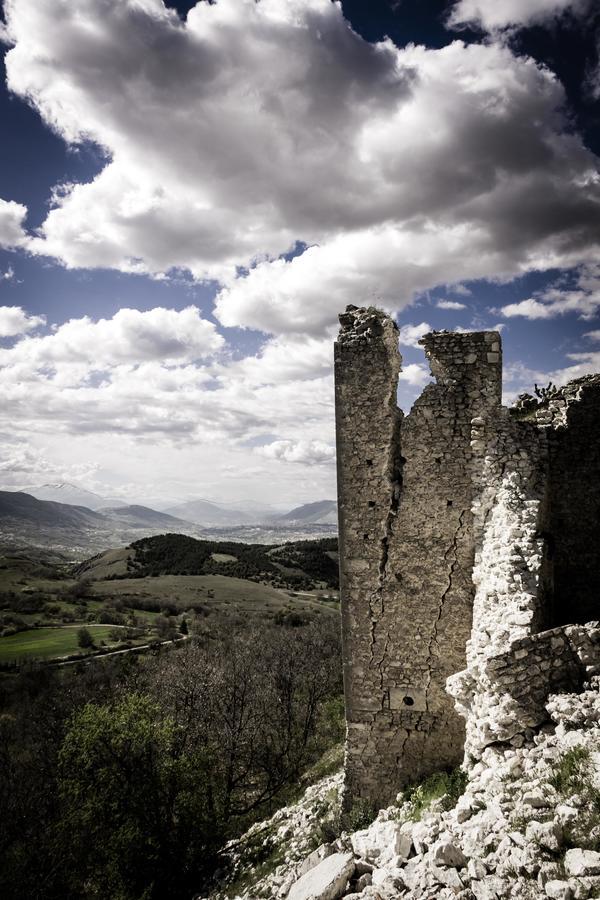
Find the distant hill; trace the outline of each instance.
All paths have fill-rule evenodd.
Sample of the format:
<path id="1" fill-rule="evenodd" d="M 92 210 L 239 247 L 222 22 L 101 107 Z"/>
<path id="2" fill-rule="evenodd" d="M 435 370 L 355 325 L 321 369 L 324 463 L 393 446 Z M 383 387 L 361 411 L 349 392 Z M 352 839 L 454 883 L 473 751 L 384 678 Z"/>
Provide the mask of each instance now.
<path id="1" fill-rule="evenodd" d="M 102 508 L 100 512 L 111 519 L 120 521 L 122 524 L 137 528 L 147 526 L 171 530 L 182 528 L 189 530 L 192 523 L 141 505 L 131 505 L 114 508 Z"/>
<path id="2" fill-rule="evenodd" d="M 333 500 L 324 500 L 302 505 L 293 509 L 288 513 L 282 516 L 277 517 L 277 523 L 298 524 L 310 524 L 337 525 L 337 503 Z"/>
<path id="3" fill-rule="evenodd" d="M 256 514 L 238 509 L 218 505 L 210 501 L 200 499 L 187 502 L 167 509 L 166 513 L 177 518 L 186 520 L 201 526 L 217 526 L 251 524 L 261 520 Z"/>
<path id="4" fill-rule="evenodd" d="M 98 494 L 67 482 L 60 483 L 49 483 L 34 487 L 28 487 L 26 493 L 40 500 L 49 501 L 84 507 L 94 511 L 106 507 L 126 506 L 126 504 L 113 498 L 104 497 Z"/>
<path id="5" fill-rule="evenodd" d="M 145 538 L 133 542 L 130 547 L 101 553 L 79 566 L 76 575 L 94 580 L 100 578 L 144 578 L 150 576 L 179 575 L 217 575 L 268 582 L 277 586 L 305 590 L 321 585 L 335 588 L 339 585 L 338 571 L 337 538 L 297 541 L 271 546 L 225 541 L 213 541 L 197 539 L 181 534 L 165 534 Z"/>
<path id="6" fill-rule="evenodd" d="M 0 491 L 0 539 L 6 542 L 24 541 L 32 545 L 50 546 L 59 551 L 81 553 L 118 546 L 137 539 L 158 533 L 175 532 L 186 534 L 198 534 L 202 530 L 190 523 L 142 506 L 129 506 L 103 509 L 94 511 L 86 507 L 40 500 L 24 492 Z"/>
<path id="7" fill-rule="evenodd" d="M 73 528 L 82 529 L 103 527 L 106 521 L 104 516 L 84 507 L 49 501 L 42 501 L 24 492 L 16 492 L 0 491 L 0 525 L 5 521 L 25 522 L 31 525 L 58 528 Z"/>

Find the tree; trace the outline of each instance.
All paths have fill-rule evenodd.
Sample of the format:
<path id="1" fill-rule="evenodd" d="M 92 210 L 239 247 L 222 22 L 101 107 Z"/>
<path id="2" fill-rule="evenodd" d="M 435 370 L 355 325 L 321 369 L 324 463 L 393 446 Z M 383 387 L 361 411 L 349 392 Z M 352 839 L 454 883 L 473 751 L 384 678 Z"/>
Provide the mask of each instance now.
<path id="1" fill-rule="evenodd" d="M 118 702 L 101 705 L 89 703 L 74 715 L 59 754 L 59 792 L 65 805 L 62 823 L 72 856 L 71 867 L 74 896 L 110 897 L 120 900 L 178 898 L 189 895 L 201 880 L 201 867 L 210 860 L 210 845 L 221 837 L 211 825 L 205 793 L 206 767 L 201 749 L 183 749 L 177 738 L 178 728 L 172 718 L 163 714 L 155 702 L 143 694 L 131 693 Z"/>
<path id="2" fill-rule="evenodd" d="M 83 626 L 77 630 L 77 638 L 78 646 L 84 649 L 89 649 L 94 647 L 94 641 L 93 636 L 90 630 L 84 626 Z"/>

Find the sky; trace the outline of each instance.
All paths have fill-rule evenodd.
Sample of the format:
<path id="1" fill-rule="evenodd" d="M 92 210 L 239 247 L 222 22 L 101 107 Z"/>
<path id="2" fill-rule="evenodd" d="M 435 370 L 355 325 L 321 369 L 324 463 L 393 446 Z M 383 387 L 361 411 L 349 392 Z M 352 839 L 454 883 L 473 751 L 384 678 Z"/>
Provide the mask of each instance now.
<path id="1" fill-rule="evenodd" d="M 4 0 L 0 42 L 4 62 L 0 101 L 0 488 L 12 490 L 63 480 L 111 497 L 157 505 L 197 498 L 285 507 L 336 496 L 332 356 L 338 314 L 348 304 L 381 306 L 398 320 L 403 361 L 398 400 L 406 412 L 431 377 L 417 338 L 430 329 L 500 329 L 504 343 L 506 403 L 535 383 L 563 382 L 600 369 L 600 11 L 597 0 L 231 0 L 167 3 L 162 0 Z"/>

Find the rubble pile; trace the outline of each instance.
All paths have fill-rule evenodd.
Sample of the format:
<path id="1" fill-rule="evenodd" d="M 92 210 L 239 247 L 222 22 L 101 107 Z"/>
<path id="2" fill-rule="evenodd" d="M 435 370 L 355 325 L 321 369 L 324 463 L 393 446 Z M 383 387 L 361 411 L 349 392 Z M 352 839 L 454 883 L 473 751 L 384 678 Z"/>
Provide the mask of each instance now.
<path id="1" fill-rule="evenodd" d="M 227 891 L 212 897 L 277 898 L 296 900 L 335 900 L 340 897 L 391 900 L 397 898 L 484 900 L 547 898 L 558 900 L 587 900 L 600 897 L 600 678 L 594 676 L 581 693 L 552 695 L 546 704 L 548 720 L 522 741 L 488 746 L 469 773 L 465 791 L 450 810 L 447 797 L 437 799 L 416 819 L 414 801 L 400 795 L 398 804 L 380 811 L 370 826 L 314 846 L 320 830 L 333 827 L 341 786 L 341 774 L 311 787 L 298 805 L 279 810 L 270 821 L 253 827 L 246 837 L 247 841 L 267 830 L 267 864 L 244 868 L 243 855 L 237 859 L 238 872 L 245 871 L 245 888 L 238 893 Z"/>

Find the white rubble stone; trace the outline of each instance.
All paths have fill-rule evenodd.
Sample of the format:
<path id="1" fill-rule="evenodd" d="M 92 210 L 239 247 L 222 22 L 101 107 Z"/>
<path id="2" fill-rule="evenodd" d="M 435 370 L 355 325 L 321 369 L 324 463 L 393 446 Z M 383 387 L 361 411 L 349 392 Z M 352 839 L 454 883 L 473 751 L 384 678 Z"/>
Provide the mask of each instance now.
<path id="1" fill-rule="evenodd" d="M 457 868 L 466 866 L 467 860 L 464 854 L 460 848 L 448 838 L 443 838 L 434 845 L 432 849 L 434 862 L 439 865 Z"/>
<path id="2" fill-rule="evenodd" d="M 392 856 L 405 853 L 407 858 L 412 844 L 411 837 L 401 830 L 400 823 L 392 820 L 385 821 L 377 820 L 368 828 L 354 833 L 351 837 L 351 845 L 355 854 L 371 861 L 383 858 L 390 860 Z"/>
<path id="3" fill-rule="evenodd" d="M 548 798 L 540 791 L 530 791 L 532 792 L 525 793 L 522 798 L 522 803 L 530 806 L 536 809 L 541 808 L 547 808 L 549 804 Z"/>
<path id="4" fill-rule="evenodd" d="M 526 829 L 526 836 L 528 840 L 538 844 L 543 848 L 553 851 L 557 851 L 561 845 L 563 836 L 561 826 L 557 823 L 553 821 L 545 822 L 541 822 L 533 820 L 528 823 Z"/>
<path id="5" fill-rule="evenodd" d="M 306 873 L 292 885 L 288 895 L 288 900 L 338 900 L 343 894 L 354 871 L 354 858 L 352 853 L 335 853 L 321 861 L 317 866 Z"/>
<path id="6" fill-rule="evenodd" d="M 557 880 L 548 881 L 545 887 L 546 895 L 554 900 L 570 900 L 573 896 L 573 892 L 568 882 Z"/>
<path id="7" fill-rule="evenodd" d="M 300 865 L 296 873 L 297 877 L 300 877 L 313 868 L 324 859 L 335 852 L 331 844 L 323 844 L 306 857 Z"/>
<path id="8" fill-rule="evenodd" d="M 600 874 L 600 853 L 593 851 L 576 848 L 568 850 L 565 855 L 564 863 L 567 874 L 574 877 L 581 876 L 597 875 Z"/>

